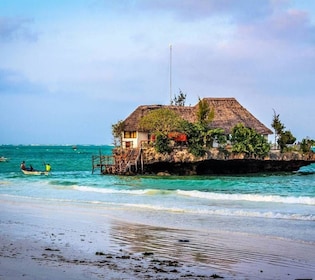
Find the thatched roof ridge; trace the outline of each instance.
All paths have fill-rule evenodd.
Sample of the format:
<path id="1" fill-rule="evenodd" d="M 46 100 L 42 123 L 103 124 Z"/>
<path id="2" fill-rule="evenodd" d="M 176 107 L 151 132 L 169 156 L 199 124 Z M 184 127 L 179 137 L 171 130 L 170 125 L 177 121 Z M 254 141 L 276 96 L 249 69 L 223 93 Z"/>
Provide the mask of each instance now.
<path id="1" fill-rule="evenodd" d="M 206 100 L 210 107 L 210 108 L 214 108 L 214 118 L 210 125 L 213 129 L 219 127 L 224 129 L 226 133 L 230 133 L 232 128 L 239 123 L 243 123 L 247 127 L 254 128 L 258 133 L 263 134 L 273 134 L 273 132 L 263 124 L 256 118 L 245 108 L 234 98 L 205 98 L 202 100 Z M 198 104 L 194 106 L 198 109 Z"/>
<path id="2" fill-rule="evenodd" d="M 253 128 L 260 134 L 272 134 L 272 131 L 264 125 L 242 106 L 240 104 L 235 98 L 204 98 L 209 104 L 210 108 L 214 108 L 214 118 L 211 124 L 211 128 L 220 128 L 224 129 L 226 133 L 230 133 L 232 128 L 239 123 L 243 123 L 245 126 Z M 139 125 L 140 119 L 150 111 L 163 108 L 168 108 L 176 112 L 184 119 L 192 123 L 197 121 L 197 117 L 198 103 L 194 106 L 182 106 L 160 105 L 141 105 L 125 119 L 125 131 L 140 131 Z"/>

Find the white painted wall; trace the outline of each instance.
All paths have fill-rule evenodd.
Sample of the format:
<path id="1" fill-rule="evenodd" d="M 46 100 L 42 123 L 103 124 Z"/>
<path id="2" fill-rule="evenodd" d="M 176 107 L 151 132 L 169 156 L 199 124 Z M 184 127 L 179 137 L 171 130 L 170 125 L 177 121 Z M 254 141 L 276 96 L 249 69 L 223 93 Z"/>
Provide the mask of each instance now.
<path id="1" fill-rule="evenodd" d="M 140 147 L 142 141 L 148 141 L 148 133 L 142 132 L 137 132 L 137 137 L 135 138 L 126 138 L 122 137 L 122 147 L 125 148 L 126 148 L 127 144 L 127 142 L 131 142 L 130 148 L 136 148 Z M 124 136 L 124 132 L 122 135 Z"/>

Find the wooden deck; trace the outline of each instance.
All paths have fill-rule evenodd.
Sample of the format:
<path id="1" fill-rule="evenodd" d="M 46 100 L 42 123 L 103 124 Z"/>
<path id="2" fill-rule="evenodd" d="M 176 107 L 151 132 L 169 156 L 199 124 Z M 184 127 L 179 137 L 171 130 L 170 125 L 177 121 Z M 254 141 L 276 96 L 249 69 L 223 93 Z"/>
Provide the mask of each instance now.
<path id="1" fill-rule="evenodd" d="M 115 153 L 114 151 L 112 155 L 100 155 L 102 154 L 92 156 L 92 173 L 93 175 L 96 169 L 100 169 L 100 174 L 107 174 L 120 175 L 135 174 L 142 173 L 143 169 L 143 164 L 142 149 L 124 149 L 119 153 Z"/>

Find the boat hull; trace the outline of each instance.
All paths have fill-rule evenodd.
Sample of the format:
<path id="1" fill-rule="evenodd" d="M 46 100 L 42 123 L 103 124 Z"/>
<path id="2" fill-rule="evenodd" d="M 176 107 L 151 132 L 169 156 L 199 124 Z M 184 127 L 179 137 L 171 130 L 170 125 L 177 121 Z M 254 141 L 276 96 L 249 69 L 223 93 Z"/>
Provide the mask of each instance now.
<path id="1" fill-rule="evenodd" d="M 32 170 L 20 170 L 26 175 L 38 175 L 36 176 L 41 175 L 49 175 L 49 172 L 45 171 L 40 171 L 34 170 L 30 171 Z"/>

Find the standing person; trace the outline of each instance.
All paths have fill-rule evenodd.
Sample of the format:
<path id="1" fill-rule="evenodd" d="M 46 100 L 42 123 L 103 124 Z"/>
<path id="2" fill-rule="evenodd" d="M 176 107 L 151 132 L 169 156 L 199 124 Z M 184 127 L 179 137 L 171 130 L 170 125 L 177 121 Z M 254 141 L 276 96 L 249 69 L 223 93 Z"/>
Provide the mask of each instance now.
<path id="1" fill-rule="evenodd" d="M 50 172 L 51 171 L 51 167 L 49 163 L 47 163 L 46 165 L 45 163 L 45 168 L 46 172 Z"/>

